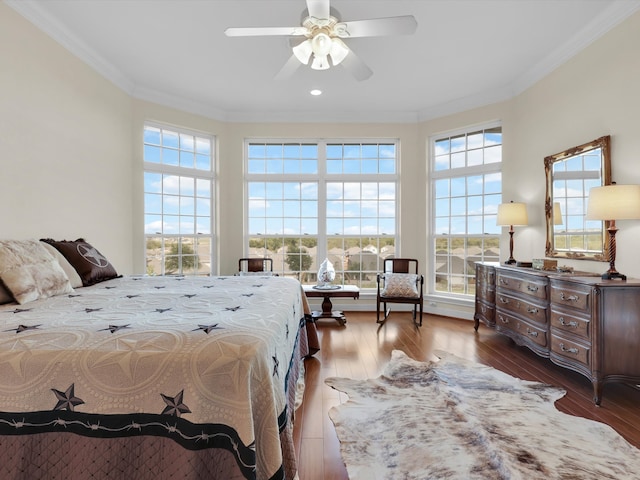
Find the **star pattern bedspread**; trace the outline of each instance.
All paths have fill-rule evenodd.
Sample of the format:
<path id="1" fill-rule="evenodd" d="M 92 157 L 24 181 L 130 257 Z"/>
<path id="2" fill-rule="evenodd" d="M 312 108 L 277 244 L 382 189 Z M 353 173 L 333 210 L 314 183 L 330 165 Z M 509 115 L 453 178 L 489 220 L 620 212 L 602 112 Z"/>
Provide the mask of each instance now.
<path id="1" fill-rule="evenodd" d="M 71 294 L 20 305 L 0 306 L 0 432 L 4 435 L 64 431 L 92 437 L 151 435 L 171 438 L 186 449 L 226 448 L 235 455 L 237 464 L 247 478 L 275 478 L 284 470 L 280 435 L 290 416 L 287 395 L 293 363 L 298 362 L 300 336 L 304 334 L 305 298 L 299 283 L 291 278 L 273 277 L 124 277 L 77 290 Z"/>

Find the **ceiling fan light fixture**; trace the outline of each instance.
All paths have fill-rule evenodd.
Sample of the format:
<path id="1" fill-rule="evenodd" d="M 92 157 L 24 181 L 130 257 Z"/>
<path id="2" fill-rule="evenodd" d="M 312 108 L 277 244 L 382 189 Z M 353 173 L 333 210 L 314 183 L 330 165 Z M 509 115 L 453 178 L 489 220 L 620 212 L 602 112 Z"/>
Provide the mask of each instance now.
<path id="1" fill-rule="evenodd" d="M 291 76 L 299 66 L 298 62 L 315 70 L 325 70 L 340 64 L 358 81 L 367 80 L 374 72 L 341 40 L 354 38 L 413 34 L 418 26 L 416 20 L 412 15 L 408 15 L 342 22 L 339 14 L 330 4 L 331 0 L 305 0 L 307 7 L 303 12 L 300 26 L 288 27 L 230 27 L 225 30 L 226 36 L 288 36 L 293 53 L 275 78 L 282 78 Z"/>
<path id="2" fill-rule="evenodd" d="M 293 53 L 296 57 L 302 64 L 307 65 L 313 53 L 312 45 L 311 44 L 311 40 L 307 39 L 298 45 L 292 48 Z"/>
<path id="3" fill-rule="evenodd" d="M 315 70 L 326 70 L 330 68 L 330 67 L 328 59 L 326 55 L 322 56 L 321 56 L 314 54 L 314 58 L 312 64 L 311 63 L 311 68 Z"/>
<path id="4" fill-rule="evenodd" d="M 338 38 L 333 38 L 331 47 L 330 54 L 331 59 L 334 66 L 340 64 L 349 53 L 349 49 L 343 41 Z"/>
<path id="5" fill-rule="evenodd" d="M 313 52 L 316 57 L 326 57 L 331 51 L 332 46 L 333 42 L 330 36 L 323 32 L 317 32 L 311 40 L 311 45 Z"/>

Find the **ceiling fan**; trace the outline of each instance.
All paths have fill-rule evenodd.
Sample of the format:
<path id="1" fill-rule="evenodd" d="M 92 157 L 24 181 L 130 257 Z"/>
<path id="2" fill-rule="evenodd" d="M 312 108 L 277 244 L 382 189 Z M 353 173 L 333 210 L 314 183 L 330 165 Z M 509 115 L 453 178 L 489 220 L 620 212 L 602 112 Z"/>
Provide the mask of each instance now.
<path id="1" fill-rule="evenodd" d="M 303 13 L 302 26 L 288 27 L 232 27 L 225 30 L 226 36 L 290 36 L 293 53 L 289 60 L 275 78 L 285 78 L 293 74 L 300 65 L 308 65 L 315 70 L 323 70 L 341 64 L 359 81 L 365 80 L 371 76 L 373 72 L 345 43 L 342 39 L 379 36 L 402 35 L 414 33 L 417 27 L 416 19 L 411 15 L 342 22 L 336 10 L 330 7 L 330 0 L 306 0 L 307 9 Z"/>

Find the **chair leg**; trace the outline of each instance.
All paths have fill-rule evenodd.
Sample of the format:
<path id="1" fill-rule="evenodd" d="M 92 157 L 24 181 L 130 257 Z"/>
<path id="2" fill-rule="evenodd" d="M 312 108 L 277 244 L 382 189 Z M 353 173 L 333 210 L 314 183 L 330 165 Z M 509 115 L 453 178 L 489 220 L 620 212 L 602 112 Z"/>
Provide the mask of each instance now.
<path id="1" fill-rule="evenodd" d="M 376 312 L 376 321 L 377 323 L 381 323 L 380 318 L 380 300 L 381 299 L 377 298 L 376 305 L 377 305 Z"/>

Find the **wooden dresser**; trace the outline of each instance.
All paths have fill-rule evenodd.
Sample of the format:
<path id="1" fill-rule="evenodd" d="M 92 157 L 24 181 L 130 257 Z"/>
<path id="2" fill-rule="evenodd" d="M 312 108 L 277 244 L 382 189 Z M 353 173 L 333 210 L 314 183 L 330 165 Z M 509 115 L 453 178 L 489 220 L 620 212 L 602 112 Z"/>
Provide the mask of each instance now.
<path id="1" fill-rule="evenodd" d="M 492 263 L 476 263 L 476 285 L 475 330 L 482 323 L 513 339 L 519 345 L 526 346 L 539 355 L 550 358 L 555 364 L 574 370 L 586 376 L 593 383 L 594 401 L 598 406 L 601 401 L 603 385 L 609 382 L 640 383 L 640 280 L 603 280 L 598 276 L 584 276 L 542 271 Z"/>

